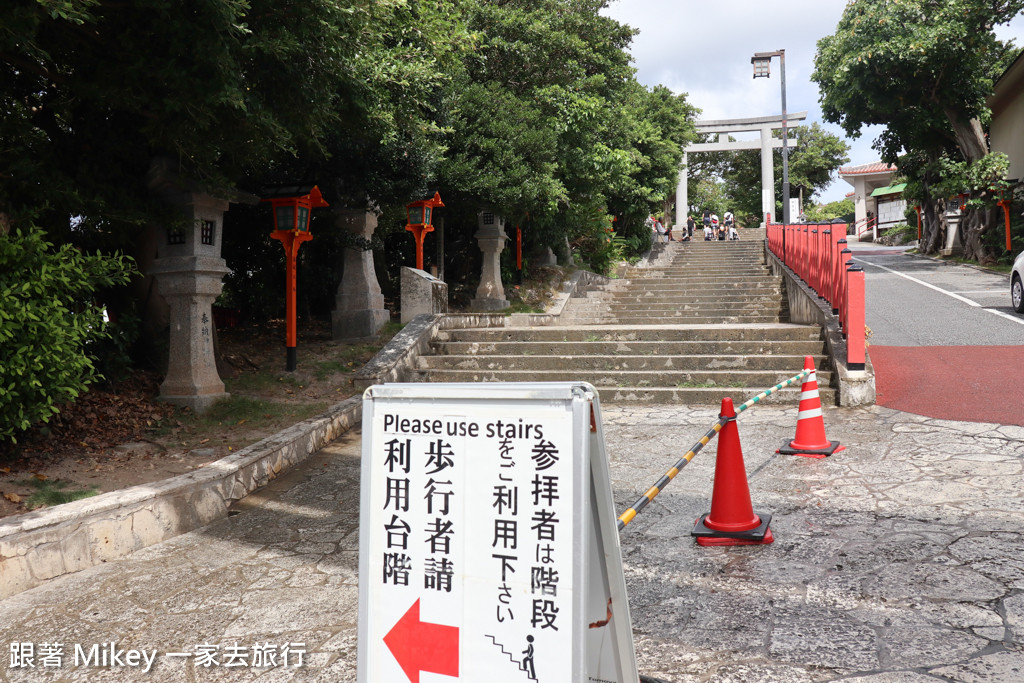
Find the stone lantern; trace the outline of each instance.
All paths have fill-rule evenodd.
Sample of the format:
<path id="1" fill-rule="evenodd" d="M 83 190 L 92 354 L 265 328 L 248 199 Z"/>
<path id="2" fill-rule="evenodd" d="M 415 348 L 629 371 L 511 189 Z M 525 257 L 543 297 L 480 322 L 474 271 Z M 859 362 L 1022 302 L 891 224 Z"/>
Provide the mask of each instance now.
<path id="1" fill-rule="evenodd" d="M 342 278 L 337 290 L 335 301 L 335 309 L 332 313 L 332 338 L 351 343 L 373 339 L 390 319 L 390 313 L 385 307 L 384 297 L 376 275 L 372 251 L 353 245 L 345 247 Z M 378 224 L 378 216 L 373 210 L 336 211 L 336 224 L 355 238 L 364 242 L 369 242 Z"/>
<path id="2" fill-rule="evenodd" d="M 500 255 L 508 238 L 504 231 L 505 219 L 490 209 L 484 209 L 478 213 L 478 229 L 474 236 L 478 241 L 483 257 L 481 280 L 474 298 L 471 302 L 471 309 L 475 311 L 494 311 L 509 307 L 510 303 L 505 297 L 501 278 Z"/>
<path id="3" fill-rule="evenodd" d="M 166 166 L 155 165 L 150 173 L 149 186 L 156 195 L 181 209 L 182 218 L 159 227 L 158 233 L 157 256 L 148 272 L 156 278 L 157 290 L 167 301 L 170 311 L 169 361 L 166 376 L 160 387 L 159 399 L 202 412 L 219 400 L 229 397 L 217 371 L 213 345 L 212 303 L 222 292 L 222 277 L 229 272 L 221 253 L 223 215 L 229 205 L 228 201 L 186 188 L 166 171 Z"/>

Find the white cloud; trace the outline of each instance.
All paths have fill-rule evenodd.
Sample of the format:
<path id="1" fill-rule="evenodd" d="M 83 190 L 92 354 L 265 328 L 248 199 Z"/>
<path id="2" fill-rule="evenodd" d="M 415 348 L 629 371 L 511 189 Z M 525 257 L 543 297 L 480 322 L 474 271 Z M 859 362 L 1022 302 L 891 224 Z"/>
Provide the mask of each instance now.
<path id="1" fill-rule="evenodd" d="M 832 34 L 847 4 L 845 0 L 787 0 L 781 3 L 766 0 L 616 0 L 603 13 L 640 30 L 631 49 L 639 82 L 649 86 L 663 84 L 676 93 L 687 93 L 689 102 L 702 110 L 702 119 L 741 118 L 781 114 L 781 86 L 778 57 L 772 60 L 770 79 L 753 79 L 750 58 L 755 52 L 785 49 L 787 108 L 789 112 L 808 111 L 807 123 L 818 122 L 835 135 L 845 136 L 838 126 L 822 122 L 817 85 L 811 81 L 817 39 Z M 849 139 L 851 166 L 879 160 L 870 144 L 882 128 L 867 128 L 859 139 Z M 1018 44 L 1024 43 L 1024 17 L 1020 16 L 1008 25 L 996 29 L 1002 39 L 1015 38 Z M 840 200 L 852 187 L 838 179 L 821 195 L 824 201 Z"/>

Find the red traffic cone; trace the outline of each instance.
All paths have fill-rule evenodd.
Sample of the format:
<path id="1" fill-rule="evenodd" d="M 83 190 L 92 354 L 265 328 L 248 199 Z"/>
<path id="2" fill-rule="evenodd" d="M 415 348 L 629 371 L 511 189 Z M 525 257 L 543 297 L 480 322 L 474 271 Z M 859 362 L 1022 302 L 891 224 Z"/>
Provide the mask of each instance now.
<path id="1" fill-rule="evenodd" d="M 772 543 L 774 539 L 769 526 L 771 515 L 753 512 L 733 404 L 731 398 L 723 398 L 720 417 L 730 418 L 720 431 L 716 459 L 711 512 L 698 519 L 691 533 L 701 546 L 718 545 L 751 545 Z"/>
<path id="2" fill-rule="evenodd" d="M 812 356 L 805 356 L 804 370 L 810 370 L 802 385 L 797 425 L 795 438 L 779 449 L 778 453 L 816 458 L 824 458 L 846 448 L 837 441 L 829 441 L 826 437 L 814 363 Z"/>

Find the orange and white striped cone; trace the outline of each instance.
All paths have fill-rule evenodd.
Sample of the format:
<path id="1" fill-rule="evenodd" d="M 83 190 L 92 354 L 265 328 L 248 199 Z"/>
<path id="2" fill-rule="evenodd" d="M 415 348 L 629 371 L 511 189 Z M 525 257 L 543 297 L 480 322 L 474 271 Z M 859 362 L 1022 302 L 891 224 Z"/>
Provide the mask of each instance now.
<path id="1" fill-rule="evenodd" d="M 826 436 L 814 362 L 812 356 L 805 356 L 804 370 L 810 370 L 802 385 L 795 439 L 785 444 L 777 453 L 816 458 L 824 458 L 846 448 L 837 441 L 829 441 Z"/>
<path id="2" fill-rule="evenodd" d="M 730 418 L 719 433 L 711 508 L 710 512 L 697 520 L 691 534 L 701 546 L 742 545 L 769 544 L 774 540 L 769 524 L 771 520 L 771 514 L 753 511 L 736 421 L 736 415 L 731 398 L 723 398 L 720 417 Z"/>

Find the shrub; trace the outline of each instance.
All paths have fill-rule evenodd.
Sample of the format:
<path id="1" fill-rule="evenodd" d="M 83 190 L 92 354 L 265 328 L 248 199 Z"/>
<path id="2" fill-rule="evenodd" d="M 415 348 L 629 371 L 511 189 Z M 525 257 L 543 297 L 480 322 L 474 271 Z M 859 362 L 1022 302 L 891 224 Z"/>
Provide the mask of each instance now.
<path id="1" fill-rule="evenodd" d="M 134 264 L 129 257 L 84 254 L 68 243 L 55 250 L 38 228 L 0 236 L 0 441 L 17 441 L 17 435 L 38 422 L 45 422 L 59 411 L 59 405 L 73 400 L 98 376 L 93 360 L 85 350 L 88 344 L 108 335 L 103 318 L 103 307 L 91 299 L 98 288 L 126 283 L 134 270 Z"/>
<path id="2" fill-rule="evenodd" d="M 883 233 L 878 239 L 878 243 L 895 246 L 901 245 L 917 239 L 917 227 L 904 224 L 897 224 Z"/>

